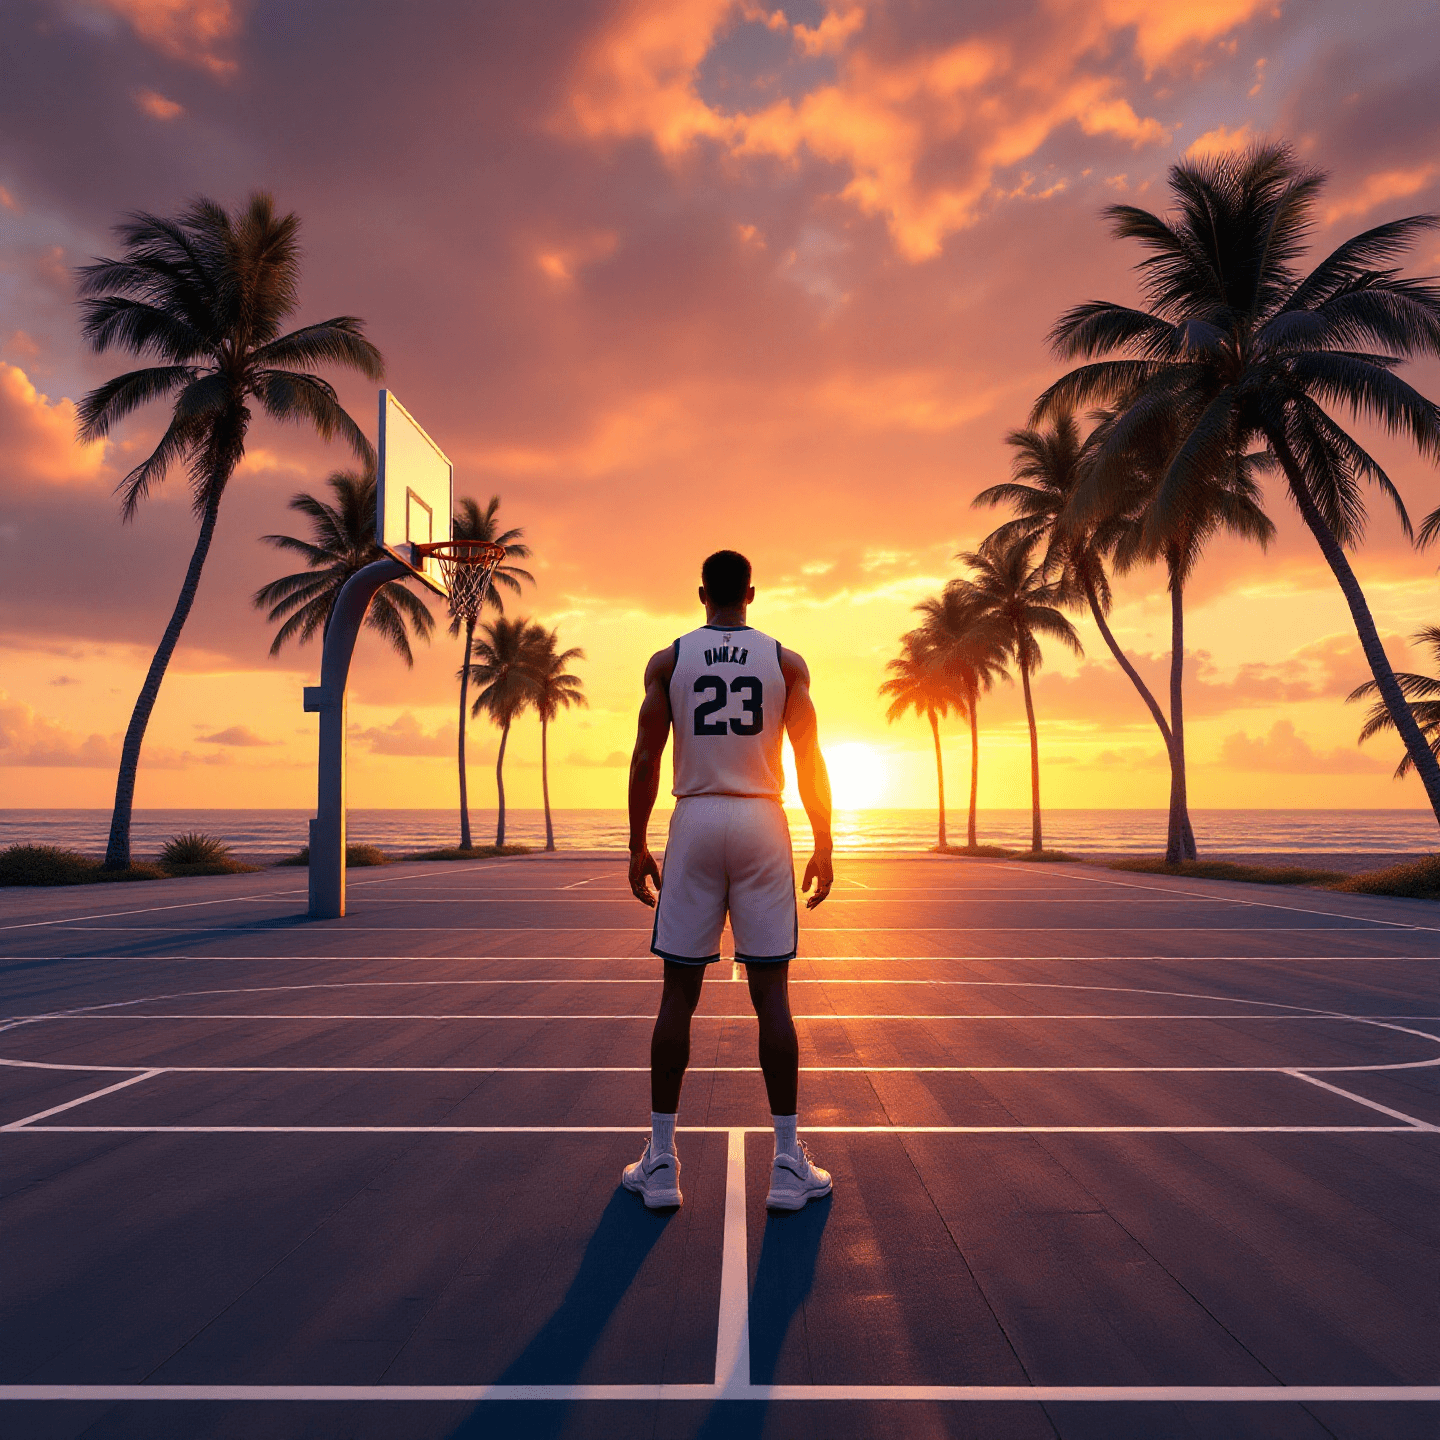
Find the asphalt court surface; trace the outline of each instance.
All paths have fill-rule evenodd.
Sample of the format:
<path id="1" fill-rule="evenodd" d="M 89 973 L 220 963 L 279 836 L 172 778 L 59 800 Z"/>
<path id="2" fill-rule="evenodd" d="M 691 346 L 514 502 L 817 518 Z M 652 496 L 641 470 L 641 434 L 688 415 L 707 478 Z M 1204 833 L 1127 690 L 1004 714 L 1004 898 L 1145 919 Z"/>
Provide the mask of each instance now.
<path id="1" fill-rule="evenodd" d="M 797 1216 L 766 1216 L 770 1133 L 743 973 L 727 962 L 711 967 L 695 1022 L 678 1138 L 685 1206 L 653 1216 L 616 1183 L 648 1128 L 648 1038 L 659 987 L 648 922 L 614 859 L 550 858 L 353 871 L 346 920 L 308 922 L 303 884 L 266 875 L 0 895 L 0 1264 L 0 1434 L 23 1436 L 798 1435 L 1431 1437 L 1440 1433 L 1440 987 L 1440 906 L 1413 902 L 1005 862 L 843 858 L 832 899 L 803 918 L 791 989 L 801 1046 L 801 1130 L 836 1191 Z"/>

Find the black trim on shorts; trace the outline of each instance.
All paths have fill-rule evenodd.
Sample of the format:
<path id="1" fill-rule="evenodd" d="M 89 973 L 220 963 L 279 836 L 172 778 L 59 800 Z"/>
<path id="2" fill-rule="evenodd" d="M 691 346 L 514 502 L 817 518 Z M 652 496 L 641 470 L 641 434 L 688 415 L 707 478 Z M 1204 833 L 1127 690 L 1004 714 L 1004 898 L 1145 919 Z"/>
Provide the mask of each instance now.
<path id="1" fill-rule="evenodd" d="M 680 956 L 658 949 L 652 941 L 651 952 L 669 962 L 695 966 L 705 966 L 719 961 L 721 957 L 718 952 L 713 955 L 705 957 L 696 957 Z"/>
<path id="2" fill-rule="evenodd" d="M 736 962 L 746 964 L 774 964 L 787 963 L 796 958 L 797 949 L 792 949 L 788 954 L 773 956 L 749 956 L 737 952 L 734 957 Z"/>

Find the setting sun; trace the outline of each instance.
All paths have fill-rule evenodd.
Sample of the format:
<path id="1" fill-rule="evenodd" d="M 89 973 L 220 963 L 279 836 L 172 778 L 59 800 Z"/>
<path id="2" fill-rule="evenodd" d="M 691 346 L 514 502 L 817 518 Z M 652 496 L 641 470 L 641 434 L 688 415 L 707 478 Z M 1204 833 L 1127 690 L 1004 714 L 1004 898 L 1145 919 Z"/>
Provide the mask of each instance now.
<path id="1" fill-rule="evenodd" d="M 825 752 L 835 808 L 842 810 L 866 808 L 876 806 L 884 796 L 888 776 L 885 761 L 871 745 L 857 742 L 847 742 L 830 748 Z"/>

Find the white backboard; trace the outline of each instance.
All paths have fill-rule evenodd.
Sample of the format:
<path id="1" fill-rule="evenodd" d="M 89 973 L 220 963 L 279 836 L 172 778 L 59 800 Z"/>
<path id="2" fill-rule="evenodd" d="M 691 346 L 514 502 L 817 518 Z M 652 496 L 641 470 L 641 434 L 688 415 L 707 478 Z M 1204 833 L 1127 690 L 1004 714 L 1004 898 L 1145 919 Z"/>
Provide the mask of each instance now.
<path id="1" fill-rule="evenodd" d="M 382 389 L 379 394 L 377 481 L 377 541 L 384 550 L 411 567 L 422 581 L 441 594 L 448 593 L 437 561 L 416 556 L 410 547 L 452 539 L 452 463 L 390 391 Z"/>

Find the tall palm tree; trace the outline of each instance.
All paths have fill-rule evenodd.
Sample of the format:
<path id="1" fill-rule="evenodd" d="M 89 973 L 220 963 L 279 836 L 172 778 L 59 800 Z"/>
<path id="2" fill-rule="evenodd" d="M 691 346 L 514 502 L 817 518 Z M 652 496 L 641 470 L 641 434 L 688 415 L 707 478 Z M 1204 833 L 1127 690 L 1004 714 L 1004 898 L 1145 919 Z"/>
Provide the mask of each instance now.
<path id="1" fill-rule="evenodd" d="M 1193 160 L 1172 167 L 1169 181 L 1177 210 L 1167 218 L 1130 205 L 1107 210 L 1116 236 L 1137 239 L 1148 253 L 1138 264 L 1148 309 L 1090 300 L 1061 316 L 1051 335 L 1061 357 L 1088 360 L 1048 389 L 1036 404 L 1035 419 L 1083 404 L 1118 404 L 1122 412 L 1095 467 L 1101 472 L 1140 434 L 1180 423 L 1183 439 L 1170 457 L 1154 502 L 1161 522 L 1185 508 L 1196 477 L 1213 476 L 1256 443 L 1268 452 L 1284 477 L 1286 489 L 1342 589 L 1377 689 L 1440 818 L 1440 762 L 1428 747 L 1385 653 L 1367 601 L 1345 552 L 1364 537 L 1366 481 L 1393 502 L 1408 535 L 1410 522 L 1388 475 L 1324 407 L 1341 406 L 1409 439 L 1426 457 L 1440 457 L 1440 408 L 1394 373 L 1407 358 L 1440 354 L 1440 286 L 1402 276 L 1395 262 L 1440 216 L 1415 215 L 1373 227 L 1345 241 L 1306 275 L 1298 269 L 1325 176 L 1302 166 L 1286 145 L 1265 143 L 1238 155 Z"/>
<path id="2" fill-rule="evenodd" d="M 971 753 L 967 843 L 972 850 L 977 845 L 979 750 L 978 708 L 981 695 L 990 691 L 997 677 L 1009 680 L 1004 639 L 997 627 L 983 616 L 979 606 L 962 581 L 949 582 L 938 597 L 927 598 L 915 607 L 923 616 L 921 632 L 940 660 L 959 695 L 969 723 Z"/>
<path id="3" fill-rule="evenodd" d="M 542 748 L 542 786 L 547 852 L 555 849 L 548 785 L 548 726 L 562 710 L 574 707 L 588 707 L 583 680 L 566 670 L 567 665 L 585 659 L 585 650 L 575 647 L 560 652 L 558 630 L 538 629 L 532 663 L 535 690 L 534 705 L 541 722 Z"/>
<path id="4" fill-rule="evenodd" d="M 485 603 L 497 613 L 503 613 L 504 604 L 502 588 L 518 595 L 523 581 L 534 583 L 533 574 L 508 562 L 531 557 L 530 548 L 523 541 L 524 530 L 517 526 L 501 532 L 497 516 L 501 497 L 493 495 L 484 510 L 470 497 L 462 498 L 452 518 L 452 539 L 459 541 L 481 541 L 505 546 L 505 558 L 493 571 Z M 467 703 L 476 619 L 453 616 L 450 627 L 452 637 L 464 631 L 463 663 L 460 672 L 460 696 L 458 730 L 458 763 L 460 810 L 460 849 L 472 849 L 468 796 L 466 751 L 467 729 Z"/>
<path id="5" fill-rule="evenodd" d="M 121 870 L 129 865 L 131 812 L 141 747 L 158 692 L 194 600 L 226 487 L 243 455 L 253 402 L 272 419 L 311 424 L 326 440 L 340 435 L 364 462 L 373 463 L 373 451 L 327 381 L 303 366 L 340 364 L 378 380 L 384 362 L 355 317 L 341 316 L 281 335 L 281 324 L 298 304 L 299 256 L 297 215 L 277 216 L 271 196 L 257 192 L 233 215 L 212 200 L 197 199 L 176 219 L 138 212 L 116 228 L 124 249 L 120 259 L 101 259 L 79 271 L 83 334 L 97 353 L 115 347 L 163 362 L 117 376 L 86 395 L 78 409 L 80 439 L 88 442 L 107 436 L 122 419 L 149 400 L 171 400 L 171 420 L 157 448 L 121 481 L 122 516 L 127 520 L 175 462 L 186 464 L 199 531 L 177 602 L 143 683 L 123 743 L 105 866 Z"/>
<path id="6" fill-rule="evenodd" d="M 1030 739 L 1032 806 L 1032 851 L 1038 853 L 1043 849 L 1041 816 L 1038 738 L 1030 678 L 1043 662 L 1038 636 L 1045 635 L 1060 641 L 1078 655 L 1084 650 L 1071 622 L 1057 608 L 1064 598 L 1059 584 L 1046 578 L 1044 562 L 1032 563 L 1029 546 L 1019 540 L 960 553 L 956 558 L 971 567 L 973 573 L 964 584 L 980 615 L 994 626 L 1020 673 Z"/>
<path id="7" fill-rule="evenodd" d="M 887 722 L 892 723 L 912 710 L 927 720 L 932 732 L 937 773 L 938 817 L 938 848 L 943 852 L 947 847 L 946 816 L 942 750 L 939 729 L 939 718 L 948 716 L 952 710 L 964 712 L 965 702 L 943 662 L 943 658 L 925 632 L 916 630 L 901 637 L 901 653 L 886 664 L 891 676 L 879 686 L 879 695 L 891 698 L 886 714 Z"/>
<path id="8" fill-rule="evenodd" d="M 311 539 L 275 534 L 260 537 L 277 548 L 303 556 L 308 569 L 271 581 L 251 597 L 256 608 L 269 607 L 267 621 L 283 620 L 269 649 L 274 657 L 292 637 L 302 644 L 328 629 L 331 612 L 343 586 L 354 573 L 385 554 L 375 541 L 376 480 L 373 468 L 363 471 L 335 471 L 327 479 L 333 503 L 307 492 L 295 493 L 287 504 L 308 520 Z M 414 667 L 409 632 L 429 642 L 434 622 L 426 604 L 399 580 L 383 585 L 370 602 L 364 624 L 380 633 L 408 667 Z"/>
<path id="9" fill-rule="evenodd" d="M 470 713 L 477 716 L 482 710 L 502 729 L 496 764 L 498 811 L 496 846 L 505 844 L 506 806 L 502 768 L 512 722 L 535 702 L 537 658 L 544 630 L 523 618 L 510 619 L 502 616 L 480 628 L 469 667 L 471 681 L 480 687 Z"/>
<path id="10" fill-rule="evenodd" d="M 1112 483 L 1094 487 L 1104 498 L 1097 500 L 1092 492 L 1092 475 L 1088 471 L 1068 507 L 1083 514 L 1090 503 L 1108 503 L 1129 520 L 1116 533 L 1113 547 L 1116 569 L 1123 572 L 1138 564 L 1163 560 L 1171 606 L 1170 718 L 1171 790 L 1165 859 L 1171 864 L 1196 855 L 1189 819 L 1183 698 L 1184 640 L 1184 590 L 1207 543 L 1219 533 L 1229 533 L 1267 547 L 1275 528 L 1262 509 L 1256 475 L 1266 457 L 1234 454 L 1213 473 L 1196 470 L 1191 479 L 1184 505 L 1167 510 L 1156 502 L 1167 463 L 1182 435 L 1158 425 L 1133 437 L 1129 448 L 1101 474 Z M 1096 432 L 1102 452 L 1118 416 L 1103 418 Z"/>
<path id="11" fill-rule="evenodd" d="M 1058 575 L 1066 602 L 1087 607 L 1109 651 L 1137 691 L 1159 729 L 1169 761 L 1172 780 L 1172 811 L 1177 789 L 1183 794 L 1183 755 L 1177 755 L 1169 723 L 1159 703 L 1115 637 L 1107 618 L 1113 598 L 1104 558 L 1135 529 L 1139 522 L 1122 508 L 1084 524 L 1071 521 L 1066 510 L 1081 481 L 1093 446 L 1082 438 L 1073 410 L 1058 410 L 1048 427 L 1027 427 L 1011 431 L 1005 442 L 1014 448 L 1011 480 L 985 489 L 971 502 L 976 506 L 1010 505 L 1016 516 L 997 527 L 991 538 L 1001 545 L 1017 539 L 1043 550 L 1048 572 Z M 1187 806 L 1180 809 L 1181 840 L 1187 859 L 1197 854 Z"/>
<path id="12" fill-rule="evenodd" d="M 1397 671 L 1396 679 L 1408 701 L 1408 707 L 1432 754 L 1440 755 L 1440 677 Z M 1391 713 L 1383 700 L 1377 700 L 1368 713 L 1357 741 L 1362 743 L 1382 731 L 1395 729 Z M 1425 626 L 1411 637 L 1413 643 L 1428 646 L 1434 664 L 1440 669 L 1440 626 Z M 1373 698 L 1378 694 L 1378 687 L 1373 679 L 1355 688 L 1347 697 L 1347 703 Z M 1407 749 L 1394 772 L 1395 779 L 1403 778 L 1413 767 L 1413 758 Z"/>

